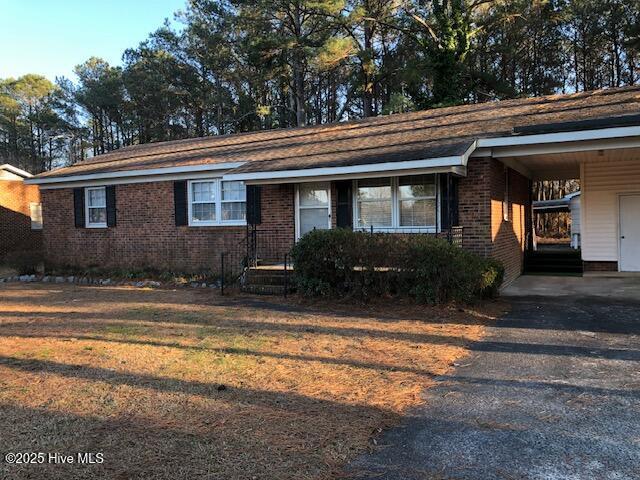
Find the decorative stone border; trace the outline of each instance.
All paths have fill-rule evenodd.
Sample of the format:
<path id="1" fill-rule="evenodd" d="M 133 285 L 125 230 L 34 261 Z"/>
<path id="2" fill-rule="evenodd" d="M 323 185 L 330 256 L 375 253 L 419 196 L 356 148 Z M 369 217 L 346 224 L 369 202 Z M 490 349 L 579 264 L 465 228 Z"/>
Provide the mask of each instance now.
<path id="1" fill-rule="evenodd" d="M 40 275 L 31 274 L 33 275 L 18 275 L 0 278 L 0 284 L 14 282 L 33 283 L 35 282 L 61 284 L 66 283 L 82 285 L 103 286 L 129 286 L 139 288 L 158 288 L 163 286 L 168 287 L 186 287 L 186 284 L 180 284 L 170 283 L 164 284 L 158 281 L 146 280 L 139 281 L 123 280 L 113 280 L 110 278 L 97 278 L 81 276 L 62 276 Z M 192 288 L 219 288 L 219 283 L 192 282 L 187 285 Z"/>

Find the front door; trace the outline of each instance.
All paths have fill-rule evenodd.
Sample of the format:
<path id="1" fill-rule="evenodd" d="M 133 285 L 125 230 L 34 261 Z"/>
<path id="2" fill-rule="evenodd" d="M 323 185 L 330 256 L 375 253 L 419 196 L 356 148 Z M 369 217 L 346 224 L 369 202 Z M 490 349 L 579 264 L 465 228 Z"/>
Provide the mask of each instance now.
<path id="1" fill-rule="evenodd" d="M 640 195 L 624 195 L 620 197 L 620 271 L 640 271 Z"/>
<path id="2" fill-rule="evenodd" d="M 302 183 L 297 186 L 296 205 L 297 203 L 296 228 L 296 233 L 298 239 L 310 231 L 316 229 L 327 229 L 331 228 L 331 215 L 330 184 L 327 182 L 319 183 Z"/>

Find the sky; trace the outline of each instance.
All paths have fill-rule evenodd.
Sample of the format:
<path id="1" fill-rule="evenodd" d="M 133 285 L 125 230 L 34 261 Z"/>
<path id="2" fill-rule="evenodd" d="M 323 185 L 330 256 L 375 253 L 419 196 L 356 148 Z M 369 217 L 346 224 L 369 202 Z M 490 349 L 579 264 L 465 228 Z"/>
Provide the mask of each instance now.
<path id="1" fill-rule="evenodd" d="M 135 47 L 162 24 L 165 18 L 172 20 L 174 12 L 185 7 L 186 0 L 0 0 L 0 78 L 16 77 L 29 73 L 42 74 L 53 82 L 58 75 L 74 79 L 73 68 L 92 56 L 101 57 L 113 65 L 120 65 L 123 51 L 130 47 Z"/>

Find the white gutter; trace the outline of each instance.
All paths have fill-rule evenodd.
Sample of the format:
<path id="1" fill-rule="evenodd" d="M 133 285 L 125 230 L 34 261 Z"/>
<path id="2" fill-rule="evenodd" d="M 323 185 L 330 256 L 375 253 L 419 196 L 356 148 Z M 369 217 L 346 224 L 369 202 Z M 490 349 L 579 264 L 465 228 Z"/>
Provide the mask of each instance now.
<path id="1" fill-rule="evenodd" d="M 39 185 L 45 185 L 62 183 L 90 181 L 121 178 L 142 177 L 172 175 L 188 173 L 217 171 L 234 169 L 244 164 L 244 162 L 225 162 L 227 163 L 205 164 L 177 167 L 170 167 L 164 168 L 106 172 L 90 174 L 54 177 L 32 178 L 24 182 L 28 184 Z"/>
<path id="2" fill-rule="evenodd" d="M 628 127 L 620 127 L 556 133 L 527 135 L 516 135 L 512 136 L 480 139 L 477 142 L 477 148 L 489 148 L 515 146 L 521 146 L 535 144 L 543 144 L 595 140 L 599 140 L 640 136 L 640 126 L 632 126 Z"/>
<path id="3" fill-rule="evenodd" d="M 398 171 L 411 171 L 428 170 L 451 171 L 455 167 L 460 167 L 457 171 L 462 175 L 466 175 L 466 165 L 470 156 L 476 148 L 475 140 L 463 155 L 442 157 L 409 161 L 376 163 L 339 167 L 331 167 L 273 171 L 235 173 L 231 172 L 223 176 L 223 180 L 234 180 L 252 183 L 266 183 L 266 181 L 276 181 L 280 183 L 289 183 L 301 180 L 308 181 L 312 178 L 321 178 L 325 179 L 344 178 L 351 176 L 379 176 L 386 173 Z"/>
<path id="4" fill-rule="evenodd" d="M 13 166 L 9 164 L 2 164 L 4 165 L 0 165 L 0 170 L 4 170 L 12 173 L 16 175 L 20 176 L 24 178 L 29 178 L 33 177 L 33 175 L 26 171 Z"/>

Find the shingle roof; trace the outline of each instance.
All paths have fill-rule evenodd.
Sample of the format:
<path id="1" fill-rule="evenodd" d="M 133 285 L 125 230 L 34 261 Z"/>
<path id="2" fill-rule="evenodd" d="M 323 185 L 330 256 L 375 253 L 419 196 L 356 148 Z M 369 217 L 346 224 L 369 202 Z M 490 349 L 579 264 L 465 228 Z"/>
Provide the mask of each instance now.
<path id="1" fill-rule="evenodd" d="M 445 156 L 462 155 L 475 139 L 512 135 L 515 127 L 540 124 L 587 120 L 640 113 L 640 86 L 565 95 L 560 95 L 467 105 L 370 118 L 349 122 L 190 139 L 131 146 L 73 165 L 42 174 L 37 177 L 53 177 L 233 162 L 247 162 L 233 172 L 272 171 L 353 165 L 434 158 Z"/>

